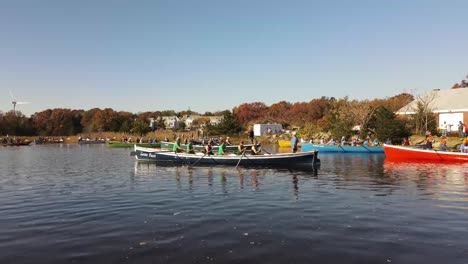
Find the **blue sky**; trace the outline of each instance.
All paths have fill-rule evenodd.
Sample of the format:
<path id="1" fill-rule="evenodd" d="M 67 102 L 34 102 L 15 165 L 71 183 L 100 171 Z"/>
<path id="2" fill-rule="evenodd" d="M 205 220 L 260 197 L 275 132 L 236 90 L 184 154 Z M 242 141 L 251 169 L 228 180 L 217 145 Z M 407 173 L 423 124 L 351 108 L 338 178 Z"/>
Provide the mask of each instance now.
<path id="1" fill-rule="evenodd" d="M 46 0 L 0 0 L 0 111 L 6 112 L 12 109 L 10 89 L 18 101 L 31 102 L 16 108 L 28 116 L 36 112 L 51 108 L 91 109 L 95 107 L 136 112 L 163 110 L 191 110 L 200 112 L 226 110 L 247 102 L 263 102 L 269 105 L 280 101 L 301 102 L 324 96 L 329 97 L 359 99 L 385 98 L 404 92 L 421 94 L 436 88 L 447 89 L 468 75 L 467 22 L 468 0 L 450 1 L 410 0 L 404 1 L 352 0 L 310 1 L 240 0 L 236 1 L 210 0 L 147 0 L 82 0 L 78 1 Z"/>

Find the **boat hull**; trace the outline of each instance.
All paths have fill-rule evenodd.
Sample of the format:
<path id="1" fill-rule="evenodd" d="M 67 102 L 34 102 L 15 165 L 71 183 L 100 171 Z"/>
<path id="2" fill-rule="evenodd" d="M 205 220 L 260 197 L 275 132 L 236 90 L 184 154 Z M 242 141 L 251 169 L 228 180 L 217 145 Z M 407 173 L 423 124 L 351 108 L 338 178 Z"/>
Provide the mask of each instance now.
<path id="1" fill-rule="evenodd" d="M 151 161 L 184 165 L 192 165 L 196 164 L 214 166 L 214 165 L 231 166 L 269 166 L 292 167 L 298 166 L 301 167 L 306 166 L 312 168 L 316 167 L 319 163 L 319 159 L 317 158 L 318 152 L 313 151 L 309 152 L 287 153 L 268 154 L 256 155 L 238 155 L 234 154 L 222 155 L 205 155 L 202 153 L 191 154 L 179 153 L 175 153 L 171 151 L 157 151 L 153 149 L 144 148 L 135 146 L 134 154 L 137 160 L 146 161 Z"/>
<path id="2" fill-rule="evenodd" d="M 22 142 L 6 143 L 0 143 L 1 146 L 28 146 L 33 142 L 31 141 L 25 141 L 27 142 Z"/>
<path id="3" fill-rule="evenodd" d="M 81 145 L 98 144 L 104 144 L 107 142 L 104 140 L 82 140 L 78 142 Z"/>
<path id="4" fill-rule="evenodd" d="M 303 143 L 302 146 L 302 151 L 309 151 L 316 150 L 320 152 L 327 152 L 348 153 L 384 153 L 384 148 L 379 146 L 352 146 L 330 145 L 312 144 L 310 143 Z"/>
<path id="5" fill-rule="evenodd" d="M 447 152 L 435 150 L 426 150 L 417 148 L 405 147 L 401 146 L 389 145 L 384 144 L 384 148 L 386 159 L 390 160 L 401 161 L 422 161 L 445 162 L 468 162 L 468 153 L 454 152 Z"/>
<path id="6" fill-rule="evenodd" d="M 133 148 L 135 144 L 136 145 L 140 147 L 153 148 L 160 148 L 162 144 L 158 143 L 140 143 L 134 144 L 136 143 L 131 143 L 112 141 L 108 141 L 107 144 L 108 147 L 117 148 Z"/>

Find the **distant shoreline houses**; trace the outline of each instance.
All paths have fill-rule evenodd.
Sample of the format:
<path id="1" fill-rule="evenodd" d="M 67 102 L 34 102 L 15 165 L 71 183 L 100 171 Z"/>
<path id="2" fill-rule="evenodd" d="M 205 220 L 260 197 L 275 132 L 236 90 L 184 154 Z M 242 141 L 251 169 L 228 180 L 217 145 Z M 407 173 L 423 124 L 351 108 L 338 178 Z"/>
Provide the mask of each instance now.
<path id="1" fill-rule="evenodd" d="M 174 115 L 168 116 L 162 116 L 158 118 L 149 118 L 150 123 L 149 127 L 154 131 L 154 130 L 158 129 L 158 123 L 162 121 L 166 130 L 178 130 L 181 126 L 182 122 L 185 126 L 185 130 L 191 130 L 203 127 L 208 123 L 211 125 L 217 125 L 224 120 L 224 116 L 213 116 L 191 115 L 185 115 L 181 117 Z M 203 121 L 199 123 L 196 120 Z"/>
<path id="2" fill-rule="evenodd" d="M 457 131 L 457 125 L 460 121 L 464 124 L 468 124 L 468 101 L 466 100 L 468 97 L 468 89 L 463 86 L 444 90 L 436 89 L 414 100 L 407 105 L 403 107 L 396 112 L 397 115 L 412 115 L 416 113 L 416 109 L 418 109 L 418 105 L 423 100 L 436 116 L 437 126 L 438 127 L 445 122 L 450 125 L 450 131 Z"/>

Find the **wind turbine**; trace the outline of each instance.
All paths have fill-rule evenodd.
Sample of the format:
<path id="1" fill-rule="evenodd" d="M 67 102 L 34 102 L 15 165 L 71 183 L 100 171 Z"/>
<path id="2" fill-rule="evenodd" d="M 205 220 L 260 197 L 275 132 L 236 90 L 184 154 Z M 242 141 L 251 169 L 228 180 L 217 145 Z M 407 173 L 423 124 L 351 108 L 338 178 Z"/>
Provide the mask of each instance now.
<path id="1" fill-rule="evenodd" d="M 16 105 L 19 104 L 19 105 L 23 104 L 27 104 L 30 102 L 18 102 L 14 97 L 10 89 L 9 93 L 10 91 L 10 95 L 12 99 L 13 109 L 14 113 L 16 113 Z"/>

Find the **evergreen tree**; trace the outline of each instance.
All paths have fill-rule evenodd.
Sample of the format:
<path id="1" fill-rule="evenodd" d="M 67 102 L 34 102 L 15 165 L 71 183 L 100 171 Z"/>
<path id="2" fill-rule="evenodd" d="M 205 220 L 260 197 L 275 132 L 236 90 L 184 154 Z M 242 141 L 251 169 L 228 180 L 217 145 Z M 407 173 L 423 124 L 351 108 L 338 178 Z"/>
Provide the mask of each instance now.
<path id="1" fill-rule="evenodd" d="M 399 143 L 403 138 L 408 137 L 411 133 L 406 129 L 404 121 L 397 119 L 395 114 L 390 110 L 383 106 L 379 106 L 369 119 L 368 123 L 364 124 L 363 129 L 374 134 L 377 139 L 381 142 L 384 142 L 389 139 L 394 143 Z"/>
<path id="2" fill-rule="evenodd" d="M 143 136 L 147 134 L 150 130 L 149 124 L 148 124 L 142 120 L 137 120 L 134 124 L 132 129 L 132 133 L 138 134 L 141 136 Z"/>
<path id="3" fill-rule="evenodd" d="M 214 126 L 208 126 L 209 129 L 211 133 L 222 135 L 231 135 L 236 134 L 242 131 L 242 126 L 238 123 L 237 119 L 234 114 L 233 114 L 228 110 L 227 110 L 223 112 L 224 117 L 223 119 L 218 125 Z"/>

